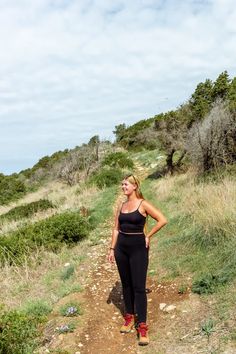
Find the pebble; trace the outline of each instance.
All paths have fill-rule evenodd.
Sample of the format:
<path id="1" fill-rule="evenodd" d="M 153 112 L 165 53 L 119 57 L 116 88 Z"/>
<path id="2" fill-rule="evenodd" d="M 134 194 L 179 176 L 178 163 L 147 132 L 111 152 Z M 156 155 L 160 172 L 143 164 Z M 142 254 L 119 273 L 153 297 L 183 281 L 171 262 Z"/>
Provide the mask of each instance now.
<path id="1" fill-rule="evenodd" d="M 162 310 L 166 307 L 167 304 L 165 303 L 160 303 L 159 307 L 161 311 Z"/>
<path id="2" fill-rule="evenodd" d="M 78 347 L 83 347 L 83 345 L 84 344 L 80 343 L 79 342 Z"/>
<path id="3" fill-rule="evenodd" d="M 166 312 L 170 312 L 176 309 L 176 306 L 174 305 L 170 305 L 168 306 L 163 310 Z"/>

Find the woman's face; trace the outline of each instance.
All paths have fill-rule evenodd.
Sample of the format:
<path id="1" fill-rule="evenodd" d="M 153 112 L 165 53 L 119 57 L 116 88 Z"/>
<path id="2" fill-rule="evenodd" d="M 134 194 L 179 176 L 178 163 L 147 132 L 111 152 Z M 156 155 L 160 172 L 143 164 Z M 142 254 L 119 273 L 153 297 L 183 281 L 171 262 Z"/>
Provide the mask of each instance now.
<path id="1" fill-rule="evenodd" d="M 129 180 L 124 179 L 122 182 L 122 190 L 125 195 L 129 195 L 133 193 L 136 189 L 136 185 L 133 184 L 128 181 Z"/>

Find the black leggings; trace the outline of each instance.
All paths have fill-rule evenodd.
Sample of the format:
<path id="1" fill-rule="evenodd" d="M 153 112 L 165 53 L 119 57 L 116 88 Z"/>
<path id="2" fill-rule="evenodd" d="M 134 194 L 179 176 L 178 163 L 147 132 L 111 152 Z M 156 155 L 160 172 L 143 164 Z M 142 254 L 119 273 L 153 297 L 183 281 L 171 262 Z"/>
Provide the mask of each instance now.
<path id="1" fill-rule="evenodd" d="M 147 314 L 146 280 L 148 264 L 148 253 L 149 249 L 145 247 L 145 236 L 141 234 L 132 234 L 130 235 L 119 233 L 117 243 L 115 250 L 115 258 L 117 265 L 122 284 L 125 307 L 127 313 L 134 314 L 134 304 L 138 317 L 138 322 L 146 322 Z"/>

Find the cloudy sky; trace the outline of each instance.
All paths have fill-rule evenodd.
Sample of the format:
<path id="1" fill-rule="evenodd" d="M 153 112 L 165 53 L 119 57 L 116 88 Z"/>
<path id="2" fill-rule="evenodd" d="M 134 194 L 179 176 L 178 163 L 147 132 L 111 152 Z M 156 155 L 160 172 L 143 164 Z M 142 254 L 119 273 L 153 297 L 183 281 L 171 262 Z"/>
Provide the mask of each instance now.
<path id="1" fill-rule="evenodd" d="M 231 78 L 236 76 L 236 9 L 235 0 L 72 0 L 0 0 L 0 172 L 8 174 L 33 166 L 41 157 L 52 154 L 56 151 L 74 147 L 88 141 L 93 135 L 99 134 L 101 138 L 114 139 L 112 132 L 116 124 L 125 123 L 129 125 L 137 121 L 174 108 L 188 99 L 198 83 L 208 78 L 215 80 L 222 71 L 227 70 Z"/>

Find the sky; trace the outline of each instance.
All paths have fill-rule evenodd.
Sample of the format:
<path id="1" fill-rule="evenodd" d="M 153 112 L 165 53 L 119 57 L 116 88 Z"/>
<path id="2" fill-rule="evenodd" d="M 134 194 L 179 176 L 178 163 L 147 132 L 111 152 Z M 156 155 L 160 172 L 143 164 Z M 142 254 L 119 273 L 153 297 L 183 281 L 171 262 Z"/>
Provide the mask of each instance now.
<path id="1" fill-rule="evenodd" d="M 0 0 L 0 173 L 9 174 L 31 167 L 42 157 L 67 148 L 71 149 L 89 141 L 92 136 L 98 135 L 103 139 L 114 140 L 113 131 L 116 125 L 124 123 L 129 126 L 138 121 L 175 108 L 189 99 L 197 84 L 208 78 L 214 81 L 222 71 L 227 70 L 232 79 L 236 74 L 236 8 L 234 0 L 92 0 Z"/>

